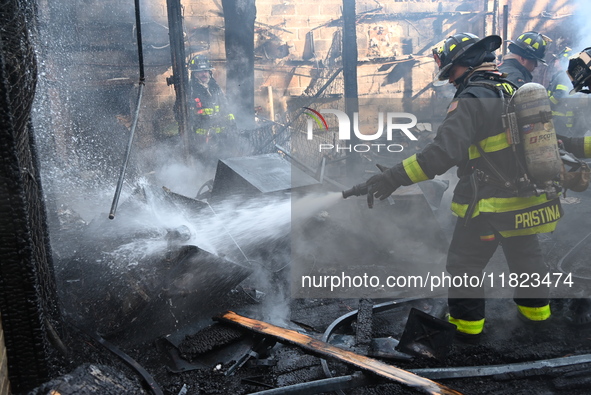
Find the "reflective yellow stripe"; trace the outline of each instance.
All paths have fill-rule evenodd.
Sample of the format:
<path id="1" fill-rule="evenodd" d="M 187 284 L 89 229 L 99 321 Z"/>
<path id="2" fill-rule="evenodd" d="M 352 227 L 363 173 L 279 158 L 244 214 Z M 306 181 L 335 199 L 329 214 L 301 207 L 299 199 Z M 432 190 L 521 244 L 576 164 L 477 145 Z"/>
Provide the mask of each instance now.
<path id="1" fill-rule="evenodd" d="M 501 213 L 521 210 L 542 204 L 548 201 L 546 194 L 541 194 L 540 196 L 522 197 L 500 198 L 496 197 L 481 199 L 476 206 L 472 217 L 478 216 L 481 212 L 496 213 Z M 469 204 L 459 204 L 455 202 L 452 202 L 452 211 L 462 219 L 465 215 Z"/>
<path id="2" fill-rule="evenodd" d="M 212 108 L 203 108 L 203 113 L 205 113 L 207 115 L 212 115 L 214 111 Z"/>
<path id="3" fill-rule="evenodd" d="M 591 137 L 584 137 L 584 157 L 587 158 L 591 157 Z"/>
<path id="4" fill-rule="evenodd" d="M 530 320 L 535 321 L 542 321 L 548 319 L 551 315 L 551 311 L 549 303 L 548 305 L 541 307 L 527 307 L 519 305 L 518 306 L 519 311 L 526 317 Z"/>
<path id="5" fill-rule="evenodd" d="M 457 326 L 457 331 L 469 334 L 480 334 L 483 330 L 485 319 L 483 319 L 476 321 L 470 321 L 458 319 L 449 316 L 448 321 L 453 324 Z"/>
<path id="6" fill-rule="evenodd" d="M 548 96 L 551 102 L 556 105 L 557 103 L 558 105 L 559 101 L 558 99 L 554 97 L 553 92 L 558 91 L 569 91 L 569 88 L 566 86 L 561 84 L 557 84 L 555 88 L 552 90 L 548 90 Z"/>
<path id="7" fill-rule="evenodd" d="M 521 236 L 554 232 L 557 226 L 558 220 L 553 222 L 528 228 L 515 230 L 499 231 L 499 232 L 504 238 L 510 237 Z"/>
<path id="8" fill-rule="evenodd" d="M 570 128 L 573 127 L 574 116 L 574 112 L 572 111 L 567 111 L 566 114 L 567 119 L 566 122 L 566 126 Z"/>
<path id="9" fill-rule="evenodd" d="M 499 83 L 495 85 L 497 86 L 501 86 L 505 92 L 506 92 L 509 94 L 513 94 L 514 92 L 514 88 L 511 84 L 507 83 Z"/>
<path id="10" fill-rule="evenodd" d="M 510 146 L 507 140 L 507 137 L 505 133 L 500 133 L 500 134 L 486 138 L 478 143 L 484 152 L 495 152 L 509 147 Z M 480 157 L 480 153 L 475 145 L 471 145 L 469 148 L 469 159 L 475 159 Z"/>
<path id="11" fill-rule="evenodd" d="M 419 183 L 417 182 L 428 180 L 429 178 L 424 172 L 417 161 L 416 153 L 410 157 L 402 161 L 402 163 L 405 171 L 413 183 Z"/>

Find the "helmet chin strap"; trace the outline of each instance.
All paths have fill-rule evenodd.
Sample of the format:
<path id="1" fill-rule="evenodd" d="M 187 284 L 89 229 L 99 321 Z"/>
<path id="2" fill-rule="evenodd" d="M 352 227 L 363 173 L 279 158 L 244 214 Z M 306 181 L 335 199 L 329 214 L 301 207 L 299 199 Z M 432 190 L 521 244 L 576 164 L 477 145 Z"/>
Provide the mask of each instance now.
<path id="1" fill-rule="evenodd" d="M 466 77 L 474 71 L 474 69 L 482 64 L 487 56 L 488 52 L 484 51 L 476 58 L 472 59 L 469 63 L 468 67 L 464 73 L 459 77 L 455 79 L 455 83 L 460 86 L 464 81 Z"/>
<path id="2" fill-rule="evenodd" d="M 461 85 L 464 81 L 467 76 L 475 69 L 471 66 L 466 69 L 466 70 L 462 75 L 454 80 L 455 84 L 457 85 Z"/>

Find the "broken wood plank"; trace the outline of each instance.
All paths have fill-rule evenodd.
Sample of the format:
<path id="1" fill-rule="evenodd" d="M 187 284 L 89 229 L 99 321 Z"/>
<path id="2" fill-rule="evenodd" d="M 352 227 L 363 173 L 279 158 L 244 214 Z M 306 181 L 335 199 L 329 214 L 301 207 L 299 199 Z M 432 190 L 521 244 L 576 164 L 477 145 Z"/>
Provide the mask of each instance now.
<path id="1" fill-rule="evenodd" d="M 446 386 L 404 370 L 371 358 L 360 355 L 350 351 L 344 350 L 296 331 L 280 327 L 261 321 L 242 316 L 232 311 L 228 311 L 215 319 L 241 326 L 259 334 L 275 337 L 277 341 L 298 346 L 306 351 L 321 357 L 335 359 L 366 371 L 372 372 L 380 376 L 423 391 L 429 394 L 456 395 L 461 395 L 461 393 Z"/>

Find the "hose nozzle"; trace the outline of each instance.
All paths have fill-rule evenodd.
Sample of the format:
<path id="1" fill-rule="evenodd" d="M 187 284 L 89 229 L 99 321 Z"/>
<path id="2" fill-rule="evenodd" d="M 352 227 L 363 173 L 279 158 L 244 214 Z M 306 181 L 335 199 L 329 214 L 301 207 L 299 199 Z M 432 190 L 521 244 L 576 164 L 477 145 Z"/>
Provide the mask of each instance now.
<path id="1" fill-rule="evenodd" d="M 342 191 L 342 195 L 344 199 L 345 199 L 351 196 L 359 196 L 366 195 L 368 192 L 368 187 L 366 183 L 363 183 L 356 185 L 351 188 L 347 190 Z"/>
<path id="2" fill-rule="evenodd" d="M 373 193 L 369 193 L 369 187 L 367 183 L 362 183 L 357 185 L 356 185 L 351 188 L 347 190 L 342 191 L 342 195 L 344 199 L 345 199 L 351 196 L 358 196 L 367 195 L 367 200 L 368 208 L 373 208 L 374 200 Z"/>

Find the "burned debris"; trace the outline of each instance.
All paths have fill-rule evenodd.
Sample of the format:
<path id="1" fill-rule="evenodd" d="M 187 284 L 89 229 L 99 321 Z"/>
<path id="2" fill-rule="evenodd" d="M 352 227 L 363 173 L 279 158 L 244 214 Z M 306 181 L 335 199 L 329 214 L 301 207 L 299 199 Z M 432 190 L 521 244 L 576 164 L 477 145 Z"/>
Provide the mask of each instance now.
<path id="1" fill-rule="evenodd" d="M 8 1 L 1 59 L 2 111 L 3 187 L 0 194 L 1 277 L 0 393 L 63 394 L 292 394 L 333 392 L 339 394 L 577 393 L 587 390 L 591 363 L 589 281 L 586 257 L 588 239 L 589 191 L 564 199 L 565 228 L 539 239 L 554 275 L 570 279 L 556 286 L 550 323 L 522 322 L 512 313 L 511 287 L 487 287 L 496 297 L 487 304 L 487 329 L 476 345 L 458 340 L 455 326 L 447 320 L 443 277 L 452 219 L 447 208 L 456 179 L 453 174 L 399 189 L 384 201 L 353 197 L 368 194 L 369 184 L 357 184 L 431 144 L 454 93 L 446 87 L 433 87 L 431 49 L 449 33 L 471 30 L 483 37 L 504 27 L 503 38 L 523 28 L 552 31 L 562 42 L 572 39 L 568 24 L 556 25 L 555 20 L 575 21 L 572 1 L 561 5 L 539 0 L 531 13 L 525 0 L 501 8 L 498 1 L 451 1 L 399 1 L 376 5 L 376 1 L 281 2 L 261 0 L 236 2 L 166 0 L 142 5 L 143 18 L 125 2 L 109 1 L 99 7 L 66 2 Z M 194 127 L 194 115 L 221 116 L 221 112 L 188 95 L 187 60 L 207 55 L 204 71 L 217 74 L 237 111 L 208 130 Z M 552 64 L 535 76 L 543 83 L 559 67 Z M 203 151 L 191 151 L 189 139 L 200 132 Z M 416 120 L 405 130 L 395 119 L 409 117 Z M 502 259 L 493 258 L 492 267 L 506 275 Z M 581 98 L 576 109 L 583 113 L 589 102 Z M 580 124 L 588 124 L 588 114 L 579 114 Z M 105 210 L 116 186 L 110 213 Z"/>

